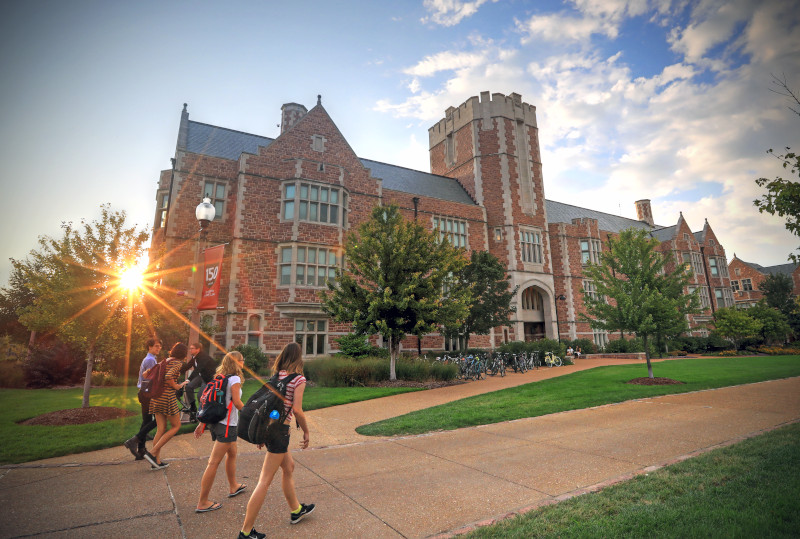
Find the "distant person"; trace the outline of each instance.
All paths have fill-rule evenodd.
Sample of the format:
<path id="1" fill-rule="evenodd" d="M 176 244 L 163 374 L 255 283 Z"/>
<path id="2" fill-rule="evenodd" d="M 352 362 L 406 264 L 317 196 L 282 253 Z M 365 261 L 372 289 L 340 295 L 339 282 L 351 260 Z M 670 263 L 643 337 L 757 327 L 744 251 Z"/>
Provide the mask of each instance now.
<path id="1" fill-rule="evenodd" d="M 575 353 L 576 357 L 579 359 L 582 353 L 580 346 Z"/>
<path id="2" fill-rule="evenodd" d="M 181 375 L 190 370 L 193 370 L 187 379 L 188 383 L 184 388 L 190 408 L 190 422 L 196 422 L 197 406 L 197 402 L 195 394 L 195 390 L 203 387 L 213 379 L 215 374 L 216 364 L 213 358 L 203 350 L 200 343 L 196 342 L 189 345 L 189 359 L 181 368 Z"/>
<path id="3" fill-rule="evenodd" d="M 150 412 L 150 398 L 138 395 L 141 408 L 142 422 L 138 433 L 124 442 L 124 446 L 133 454 L 136 460 L 143 460 L 146 450 L 146 442 L 148 433 L 157 426 L 154 416 Z M 162 350 L 162 344 L 160 340 L 155 338 L 151 338 L 145 343 L 148 351 L 140 366 L 137 384 L 137 388 L 141 389 L 143 377 L 143 373 L 156 365 L 158 361 L 157 355 Z"/>
<path id="4" fill-rule="evenodd" d="M 195 512 L 201 513 L 213 511 L 222 507 L 221 503 L 209 501 L 209 495 L 215 479 L 218 468 L 223 459 L 227 456 L 225 470 L 229 485 L 229 491 L 228 498 L 233 497 L 245 491 L 246 485 L 238 482 L 236 478 L 237 438 L 238 413 L 245 404 L 241 401 L 244 358 L 240 352 L 235 351 L 227 353 L 216 371 L 216 375 L 229 376 L 226 392 L 225 403 L 226 407 L 230 406 L 230 415 L 222 421 L 208 426 L 214 444 L 208 460 L 207 467 L 202 477 L 200 495 Z M 206 424 L 199 424 L 195 430 L 195 437 L 199 439 L 205 429 Z"/>
<path id="5" fill-rule="evenodd" d="M 176 343 L 170 351 L 170 357 L 165 360 L 169 362 L 165 373 L 163 393 L 157 398 L 150 400 L 150 413 L 154 414 L 157 425 L 157 430 L 153 442 L 152 452 L 145 451 L 144 457 L 150 462 L 153 469 L 163 469 L 169 465 L 162 462 L 160 458 L 161 449 L 178 431 L 181 424 L 178 404 L 175 392 L 185 386 L 188 382 L 178 383 L 180 369 L 187 357 L 187 346 L 182 343 Z M 166 428 L 169 420 L 170 427 Z"/>
<path id="6" fill-rule="evenodd" d="M 286 345 L 273 364 L 273 371 L 281 379 L 293 373 L 300 374 L 287 385 L 285 408 L 288 412 L 285 423 L 272 431 L 266 444 L 267 450 L 257 486 L 254 489 L 247 505 L 246 515 L 238 539 L 265 538 L 265 534 L 257 532 L 254 527 L 256 518 L 263 504 L 269 487 L 279 466 L 282 470 L 281 486 L 290 510 L 290 524 L 296 524 L 315 509 L 315 504 L 303 504 L 298 501 L 293 477 L 294 461 L 288 450 L 290 435 L 289 431 L 292 418 L 296 417 L 299 426 L 303 432 L 303 438 L 299 446 L 305 450 L 309 445 L 309 431 L 306 417 L 302 408 L 302 401 L 307 379 L 303 375 L 303 362 L 301 349 L 298 343 L 292 342 Z"/>
<path id="7" fill-rule="evenodd" d="M 566 351 L 566 353 L 568 356 L 572 356 L 574 352 L 573 348 L 570 346 L 569 346 Z"/>

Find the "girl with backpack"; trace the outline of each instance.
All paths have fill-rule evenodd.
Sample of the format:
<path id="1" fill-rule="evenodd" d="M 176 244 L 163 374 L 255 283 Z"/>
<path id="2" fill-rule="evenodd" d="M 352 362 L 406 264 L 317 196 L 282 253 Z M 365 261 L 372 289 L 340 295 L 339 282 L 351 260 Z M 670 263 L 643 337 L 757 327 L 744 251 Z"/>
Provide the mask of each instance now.
<path id="1" fill-rule="evenodd" d="M 224 420 L 209 426 L 212 439 L 214 443 L 208 462 L 207 467 L 202 477 L 200 494 L 196 509 L 197 514 L 212 511 L 222 507 L 221 503 L 209 501 L 209 494 L 219 466 L 223 459 L 227 456 L 225 470 L 229 485 L 229 498 L 236 496 L 246 490 L 246 485 L 238 482 L 236 478 L 237 438 L 238 413 L 244 405 L 241 399 L 244 359 L 241 353 L 237 351 L 232 351 L 225 355 L 220 365 L 216 370 L 216 376 L 228 377 L 227 386 L 225 393 L 225 406 L 229 409 L 229 413 Z M 197 426 L 194 432 L 196 438 L 200 438 L 205 429 L 206 424 L 202 423 Z"/>
<path id="2" fill-rule="evenodd" d="M 170 351 L 169 357 L 164 360 L 167 364 L 164 379 L 164 386 L 162 394 L 158 397 L 151 400 L 150 405 L 150 413 L 156 416 L 157 431 L 153 441 L 153 447 L 152 452 L 145 451 L 144 457 L 150 462 L 152 469 L 162 469 L 167 467 L 168 463 L 162 463 L 160 457 L 161 449 L 177 432 L 181 426 L 178 402 L 176 398 L 176 391 L 184 386 L 186 382 L 179 384 L 177 381 L 180 375 L 180 368 L 186 358 L 188 349 L 184 343 L 176 343 Z M 168 420 L 170 425 L 170 429 L 166 429 Z"/>
<path id="3" fill-rule="evenodd" d="M 281 486 L 290 510 L 290 524 L 296 524 L 315 509 L 315 504 L 303 504 L 298 501 L 293 477 L 294 461 L 288 450 L 290 436 L 289 431 L 291 422 L 294 416 L 303 432 L 303 438 L 299 446 L 305 450 L 309 445 L 309 431 L 306 417 L 302 408 L 302 402 L 306 381 L 303 375 L 303 362 L 301 348 L 297 343 L 291 342 L 285 346 L 273 364 L 273 372 L 278 373 L 279 380 L 295 373 L 299 374 L 287 385 L 285 407 L 288 412 L 284 423 L 271 430 L 266 444 L 267 450 L 258 483 L 253 492 L 247 505 L 246 515 L 238 539 L 265 538 L 265 534 L 257 532 L 254 527 L 255 520 L 263 504 L 269 487 L 279 466 L 282 470 Z"/>

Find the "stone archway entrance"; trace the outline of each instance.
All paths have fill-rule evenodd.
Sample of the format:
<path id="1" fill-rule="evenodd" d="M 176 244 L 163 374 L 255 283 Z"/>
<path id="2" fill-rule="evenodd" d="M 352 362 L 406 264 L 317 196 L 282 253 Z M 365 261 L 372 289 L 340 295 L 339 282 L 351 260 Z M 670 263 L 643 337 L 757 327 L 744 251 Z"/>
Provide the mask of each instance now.
<path id="1" fill-rule="evenodd" d="M 520 298 L 520 308 L 518 312 L 518 318 L 523 324 L 523 340 L 530 341 L 542 339 L 546 337 L 544 296 L 546 298 L 546 292 L 535 286 L 529 286 L 522 291 Z"/>

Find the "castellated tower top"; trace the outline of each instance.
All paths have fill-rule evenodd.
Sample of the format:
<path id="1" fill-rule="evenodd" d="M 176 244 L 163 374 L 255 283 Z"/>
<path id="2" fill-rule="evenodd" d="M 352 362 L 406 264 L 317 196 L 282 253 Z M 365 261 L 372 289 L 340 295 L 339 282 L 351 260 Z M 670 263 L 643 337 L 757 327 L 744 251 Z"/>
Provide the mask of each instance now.
<path id="1" fill-rule="evenodd" d="M 440 143 L 448 136 L 473 120 L 482 120 L 482 130 L 493 129 L 492 118 L 501 117 L 517 121 L 537 129 L 536 107 L 523 102 L 520 94 L 512 93 L 507 96 L 501 93 L 492 94 L 488 91 L 483 91 L 479 96 L 474 96 L 468 99 L 458 107 L 449 107 L 445 112 L 445 118 L 429 128 L 429 149 Z"/>
<path id="2" fill-rule="evenodd" d="M 639 221 L 643 221 L 651 226 L 654 226 L 654 220 L 652 215 L 651 204 L 649 199 L 643 199 L 635 202 L 637 213 L 637 217 Z"/>
<path id="3" fill-rule="evenodd" d="M 281 128 L 280 133 L 282 134 L 287 130 L 294 126 L 300 119 L 306 115 L 308 111 L 306 107 L 300 104 L 294 103 L 286 103 L 281 108 Z"/>

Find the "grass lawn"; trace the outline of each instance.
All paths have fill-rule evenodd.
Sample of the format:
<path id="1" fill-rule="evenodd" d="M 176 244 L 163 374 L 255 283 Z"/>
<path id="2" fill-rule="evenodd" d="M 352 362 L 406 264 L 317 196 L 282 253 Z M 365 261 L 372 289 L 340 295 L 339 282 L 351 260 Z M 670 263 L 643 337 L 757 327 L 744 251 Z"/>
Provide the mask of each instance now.
<path id="1" fill-rule="evenodd" d="M 472 539 L 495 537 L 511 538 L 544 537 L 579 538 L 614 537 L 800 537 L 800 512 L 797 507 L 800 491 L 800 424 L 794 424 L 656 471 L 594 493 L 581 496 L 550 506 L 544 507 L 494 525 L 479 529 L 466 536 Z"/>
<path id="2" fill-rule="evenodd" d="M 800 376 L 800 356 L 769 356 L 765 357 L 746 357 L 673 360 L 655 363 L 653 367 L 655 376 L 675 379 L 686 383 L 678 385 L 646 386 L 624 383 L 631 379 L 647 375 L 644 364 L 601 367 L 460 400 L 359 427 L 355 430 L 362 435 L 389 435 L 416 434 L 439 430 L 450 430 L 464 427 L 487 424 L 624 401 L 633 399 L 735 385 L 796 376 Z"/>
<path id="3" fill-rule="evenodd" d="M 134 387 L 102 387 L 92 388 L 89 405 L 121 408 L 133 411 L 135 415 L 119 419 L 81 425 L 50 426 L 22 425 L 17 423 L 51 411 L 82 407 L 83 388 L 30 390 L 18 389 L 0 389 L 0 408 L 6 412 L 0 419 L 0 464 L 19 463 L 106 448 L 118 445 L 137 432 L 141 422 L 140 407 L 136 395 L 138 390 Z M 310 410 L 376 398 L 416 390 L 416 388 L 332 388 L 312 387 L 304 393 L 304 410 Z M 243 401 L 258 389 L 257 381 L 247 380 L 243 389 Z M 180 433 L 192 432 L 194 425 L 183 425 Z"/>

